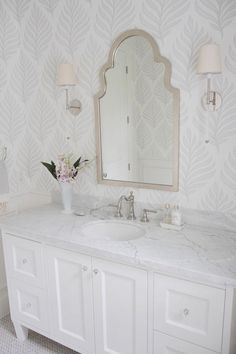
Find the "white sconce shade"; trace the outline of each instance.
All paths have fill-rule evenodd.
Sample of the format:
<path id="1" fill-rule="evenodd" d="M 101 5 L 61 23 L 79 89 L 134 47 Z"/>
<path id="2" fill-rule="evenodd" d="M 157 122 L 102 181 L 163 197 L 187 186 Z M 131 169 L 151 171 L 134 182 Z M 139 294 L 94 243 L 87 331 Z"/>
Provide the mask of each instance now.
<path id="1" fill-rule="evenodd" d="M 73 64 L 65 63 L 64 64 L 60 64 L 58 67 L 57 78 L 57 83 L 55 83 L 59 86 L 74 86 L 78 84 L 78 81 L 75 72 Z M 65 87 L 66 97 L 66 110 L 68 110 L 72 115 L 76 116 L 80 113 L 81 109 L 81 103 L 78 99 L 73 99 L 70 103 L 69 100 L 69 91 L 68 87 Z"/>
<path id="2" fill-rule="evenodd" d="M 200 48 L 199 59 L 197 68 L 197 72 L 200 74 L 214 74 L 221 73 L 222 69 L 221 66 L 221 62 L 220 49 L 218 45 L 214 44 L 206 44 Z"/>
<path id="3" fill-rule="evenodd" d="M 211 79 L 213 74 L 218 74 L 222 72 L 221 61 L 220 49 L 218 45 L 214 44 L 207 44 L 200 47 L 199 58 L 197 68 L 197 74 L 204 74 L 207 80 L 207 88 L 205 93 L 202 98 L 202 104 L 204 109 L 209 112 L 213 112 L 218 110 L 221 106 L 222 102 L 222 98 L 220 94 L 214 90 L 211 89 Z M 209 136 L 208 121 L 209 117 L 207 115 L 206 128 L 206 137 L 205 142 L 208 143 L 210 142 Z"/>
<path id="4" fill-rule="evenodd" d="M 77 84 L 78 82 L 75 72 L 73 64 L 65 63 L 67 64 L 61 64 L 58 66 L 57 81 L 57 85 L 62 86 L 73 86 Z"/>

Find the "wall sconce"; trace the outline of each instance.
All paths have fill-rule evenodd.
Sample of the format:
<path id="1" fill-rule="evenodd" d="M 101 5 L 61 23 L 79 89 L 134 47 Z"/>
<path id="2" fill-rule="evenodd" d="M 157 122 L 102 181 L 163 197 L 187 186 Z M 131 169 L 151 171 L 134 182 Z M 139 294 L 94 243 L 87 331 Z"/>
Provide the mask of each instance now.
<path id="1" fill-rule="evenodd" d="M 69 110 L 72 115 L 76 116 L 80 113 L 81 109 L 81 103 L 78 99 L 74 99 L 69 102 L 69 87 L 77 85 L 78 81 L 75 73 L 74 66 L 71 64 L 67 63 L 65 64 L 61 64 L 58 66 L 57 79 L 57 85 L 59 86 L 63 86 L 65 87 L 66 95 L 66 110 Z"/>
<path id="2" fill-rule="evenodd" d="M 221 95 L 217 92 L 211 89 L 211 84 L 212 74 L 218 74 L 222 72 L 221 66 L 220 49 L 218 45 L 214 44 L 206 44 L 200 48 L 199 61 L 198 59 L 197 73 L 206 75 L 207 79 L 207 93 L 203 96 L 202 101 L 203 106 L 206 111 L 215 111 L 219 109 L 222 103 L 222 99 Z"/>

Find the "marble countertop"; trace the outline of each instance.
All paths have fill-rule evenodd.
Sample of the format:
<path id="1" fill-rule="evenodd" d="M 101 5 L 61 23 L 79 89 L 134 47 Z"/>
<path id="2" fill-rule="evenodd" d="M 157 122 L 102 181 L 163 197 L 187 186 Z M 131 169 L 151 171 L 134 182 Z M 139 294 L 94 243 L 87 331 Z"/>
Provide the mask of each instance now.
<path id="1" fill-rule="evenodd" d="M 87 237 L 82 232 L 83 225 L 92 221 L 106 218 L 111 219 L 109 215 L 96 214 L 92 215 L 87 211 L 86 216 L 66 215 L 61 213 L 59 205 L 47 205 L 42 207 L 25 211 L 17 215 L 7 217 L 1 220 L 0 224 L 3 231 L 11 233 L 49 245 L 53 245 L 62 248 L 136 266 L 165 274 L 179 277 L 221 287 L 236 287 L 236 232 L 205 227 L 190 226 L 186 225 L 182 231 L 167 230 L 160 228 L 159 221 L 154 217 L 150 223 L 145 224 L 138 221 L 129 221 L 141 226 L 146 232 L 144 237 L 128 241 L 110 241 Z"/>

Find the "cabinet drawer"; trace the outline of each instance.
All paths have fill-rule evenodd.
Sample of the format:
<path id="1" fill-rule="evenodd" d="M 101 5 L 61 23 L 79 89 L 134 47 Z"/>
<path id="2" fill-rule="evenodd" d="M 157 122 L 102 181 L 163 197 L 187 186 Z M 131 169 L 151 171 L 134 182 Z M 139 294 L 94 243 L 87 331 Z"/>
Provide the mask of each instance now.
<path id="1" fill-rule="evenodd" d="M 33 287 L 22 282 L 16 281 L 11 279 L 9 287 L 9 296 L 11 313 L 12 319 L 34 326 L 34 327 L 42 330 L 47 331 L 48 327 L 47 312 L 47 303 L 46 294 L 43 290 Z"/>
<path id="2" fill-rule="evenodd" d="M 41 287 L 44 285 L 43 278 L 43 262 L 42 247 L 39 243 L 8 235 L 4 237 L 4 245 L 6 265 L 6 269 L 8 276 L 13 277 L 16 279 L 21 280 L 29 284 Z"/>
<path id="3" fill-rule="evenodd" d="M 215 352 L 208 350 L 190 343 L 185 342 L 169 336 L 156 332 L 154 335 L 154 354 L 216 354 Z"/>
<path id="4" fill-rule="evenodd" d="M 219 352 L 221 351 L 224 308 L 225 291 L 211 287 L 169 277 L 162 276 L 156 274 L 154 282 L 154 325 L 155 329 L 179 338 Z"/>

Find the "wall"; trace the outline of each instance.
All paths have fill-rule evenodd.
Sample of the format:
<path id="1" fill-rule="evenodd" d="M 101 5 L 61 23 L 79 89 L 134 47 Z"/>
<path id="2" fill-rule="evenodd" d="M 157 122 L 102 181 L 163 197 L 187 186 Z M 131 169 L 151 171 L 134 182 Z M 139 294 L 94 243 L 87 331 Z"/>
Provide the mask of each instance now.
<path id="1" fill-rule="evenodd" d="M 51 177 L 39 162 L 56 158 L 57 154 L 67 149 L 72 149 L 76 155 L 83 155 L 89 158 L 95 156 L 95 142 L 93 96 L 99 89 L 98 71 L 106 59 L 112 42 L 122 31 L 133 28 L 141 28 L 151 33 L 158 43 L 162 54 L 173 63 L 173 85 L 181 89 L 180 186 L 179 193 L 171 193 L 148 190 L 135 191 L 138 200 L 154 203 L 179 201 L 185 207 L 206 210 L 213 210 L 236 213 L 236 207 L 236 67 L 236 0 L 89 0 L 0 0 L 0 144 L 6 144 L 8 148 L 8 163 L 11 192 L 15 194 L 35 190 L 45 192 L 57 187 Z M 205 144 L 206 115 L 200 107 L 200 97 L 205 84 L 196 73 L 196 65 L 199 46 L 213 40 L 222 46 L 224 68 L 223 75 L 216 78 L 214 82 L 223 96 L 223 106 L 219 112 L 210 114 L 209 120 L 210 134 L 210 144 Z M 79 87 L 72 93 L 81 99 L 83 108 L 79 118 L 73 118 L 64 111 L 64 93 L 55 86 L 56 65 L 64 60 L 73 61 L 78 67 Z M 94 164 L 82 173 L 75 188 L 77 192 L 117 198 L 124 191 L 120 188 L 107 187 L 96 184 L 96 172 Z"/>
<path id="2" fill-rule="evenodd" d="M 0 236 L 0 319 L 9 313 L 9 309 L 8 296 L 6 284 L 5 270 L 4 263 L 3 255 L 2 244 L 1 233 Z"/>

